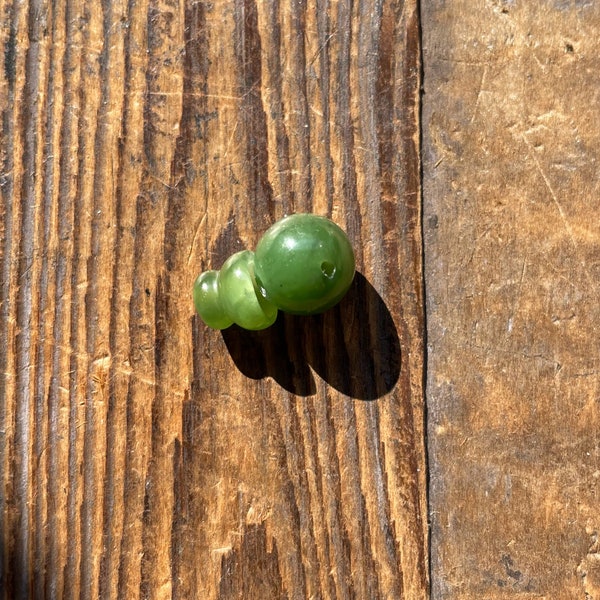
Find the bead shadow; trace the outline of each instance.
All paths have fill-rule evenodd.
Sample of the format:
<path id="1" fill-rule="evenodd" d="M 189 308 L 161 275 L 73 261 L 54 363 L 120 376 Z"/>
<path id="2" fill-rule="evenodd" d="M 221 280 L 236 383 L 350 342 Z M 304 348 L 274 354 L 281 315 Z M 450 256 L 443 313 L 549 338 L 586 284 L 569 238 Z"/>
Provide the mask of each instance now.
<path id="1" fill-rule="evenodd" d="M 401 362 L 400 343 L 392 317 L 381 297 L 361 273 L 356 273 L 352 286 L 342 301 L 335 307 L 322 314 L 307 317 L 290 315 L 280 312 L 277 320 L 270 328 L 256 332 L 245 330 L 235 325 L 221 332 L 233 360 L 240 371 L 249 378 L 258 379 L 270 376 L 287 391 L 302 396 L 316 394 L 316 386 L 310 367 L 328 384 L 348 396 L 364 400 L 375 400 L 391 390 L 398 380 Z"/>

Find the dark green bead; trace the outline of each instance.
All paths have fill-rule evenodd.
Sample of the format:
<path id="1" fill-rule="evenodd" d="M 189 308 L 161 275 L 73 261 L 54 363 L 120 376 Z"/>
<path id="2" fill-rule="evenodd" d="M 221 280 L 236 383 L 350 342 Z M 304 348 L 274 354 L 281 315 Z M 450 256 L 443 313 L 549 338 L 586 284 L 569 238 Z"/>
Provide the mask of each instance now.
<path id="1" fill-rule="evenodd" d="M 258 242 L 254 261 L 256 282 L 262 295 L 283 311 L 295 314 L 313 314 L 321 312 L 335 305 L 346 293 L 352 282 L 355 270 L 354 254 L 347 236 L 335 223 L 323 217 L 309 214 L 295 214 L 286 217 L 273 225 Z"/>

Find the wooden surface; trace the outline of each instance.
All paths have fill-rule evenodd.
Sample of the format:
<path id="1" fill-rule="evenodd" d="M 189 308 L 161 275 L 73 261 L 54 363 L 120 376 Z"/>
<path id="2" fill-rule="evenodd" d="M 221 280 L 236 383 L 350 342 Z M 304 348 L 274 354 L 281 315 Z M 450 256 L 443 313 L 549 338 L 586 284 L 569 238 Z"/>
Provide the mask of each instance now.
<path id="1" fill-rule="evenodd" d="M 529 2 L 462 0 L 423 3 L 424 94 L 423 101 L 424 220 L 428 334 L 427 391 L 432 539 L 432 594 L 435 599 L 500 599 L 597 600 L 600 596 L 600 409 L 599 398 L 600 162 L 600 79 L 600 3 L 591 1 L 535 0 Z"/>
<path id="2" fill-rule="evenodd" d="M 419 142 L 420 32 L 416 0 L 300 1 L 2 0 L 0 103 L 2 117 L 0 235 L 0 589 L 2 598 L 179 598 L 184 599 L 425 598 L 428 590 L 428 541 L 424 431 L 424 340 Z M 284 318 L 264 334 L 210 331 L 192 314 L 191 283 L 202 269 L 219 266 L 233 251 L 252 247 L 271 223 L 294 210 L 328 215 L 346 229 L 355 247 L 360 275 L 341 306 L 314 319 Z"/>
<path id="3" fill-rule="evenodd" d="M 0 158 L 0 598 L 367 599 L 497 600 L 501 599 L 600 600 L 599 288 L 600 264 L 599 4 L 590 0 L 463 0 L 421 3 L 420 16 L 416 0 L 306 1 L 0 0 L 0 111 L 3 119 Z M 190 291 L 195 276 L 243 248 L 252 248 L 271 222 L 295 210 L 328 215 L 348 231 L 357 252 L 359 274 L 346 300 L 322 317 L 282 317 L 266 332 L 210 331 L 194 316 Z"/>

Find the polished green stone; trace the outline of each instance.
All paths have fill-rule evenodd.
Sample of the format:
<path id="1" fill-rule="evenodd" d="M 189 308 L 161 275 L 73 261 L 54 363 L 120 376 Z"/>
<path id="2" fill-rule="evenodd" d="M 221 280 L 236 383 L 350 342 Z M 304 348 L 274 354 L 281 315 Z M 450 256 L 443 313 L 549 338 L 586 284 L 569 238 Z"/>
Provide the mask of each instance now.
<path id="1" fill-rule="evenodd" d="M 262 296 L 255 287 L 254 272 L 254 253 L 246 250 L 232 255 L 223 265 L 218 276 L 218 288 L 219 298 L 224 311 L 236 323 L 247 330 L 259 330 L 268 327 L 274 323 L 277 317 L 277 306 Z"/>
<path id="2" fill-rule="evenodd" d="M 284 218 L 273 225 L 258 242 L 254 262 L 256 283 L 262 295 L 282 310 L 294 314 L 313 314 L 321 312 L 335 305 L 346 293 L 352 282 L 355 270 L 355 261 L 352 247 L 346 234 L 333 222 L 323 217 L 309 214 L 295 214 Z"/>
<path id="3" fill-rule="evenodd" d="M 196 310 L 204 322 L 210 327 L 217 329 L 225 329 L 233 324 L 233 320 L 226 313 L 219 298 L 217 282 L 218 275 L 218 271 L 210 270 L 202 273 L 196 280 L 193 287 L 193 299 Z"/>

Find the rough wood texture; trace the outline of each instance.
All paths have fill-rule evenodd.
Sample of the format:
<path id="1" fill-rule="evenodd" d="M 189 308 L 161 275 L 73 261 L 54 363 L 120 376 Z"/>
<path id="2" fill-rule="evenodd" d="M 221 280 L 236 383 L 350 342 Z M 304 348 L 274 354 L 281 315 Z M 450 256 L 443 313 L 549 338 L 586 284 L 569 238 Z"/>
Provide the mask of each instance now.
<path id="1" fill-rule="evenodd" d="M 289 598 L 425 598 L 428 584 L 423 413 L 423 334 L 418 107 L 420 54 L 417 0 L 307 1 L 1 0 L 0 41 L 4 50 L 0 82 L 1 140 L 0 274 L 0 598 Z M 262 335 L 207 330 L 193 315 L 190 286 L 200 269 L 219 266 L 235 250 L 252 247 L 271 222 L 292 211 L 311 211 L 330 216 L 347 230 L 356 247 L 360 276 L 342 306 L 314 320 L 284 318 Z"/>
<path id="2" fill-rule="evenodd" d="M 428 325 L 428 397 L 432 531 L 432 595 L 435 600 L 532 598 L 597 600 L 600 596 L 599 497 L 600 460 L 599 351 L 598 341 L 600 261 L 600 142 L 598 93 L 600 68 L 600 3 L 586 0 L 535 0 L 530 2 L 463 0 L 424 3 L 424 215 Z"/>

